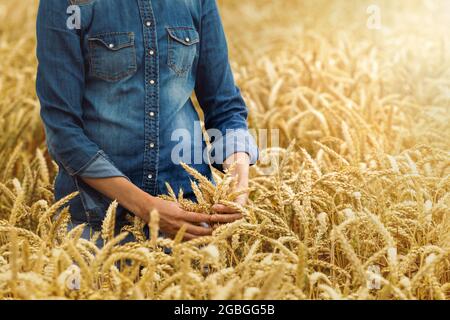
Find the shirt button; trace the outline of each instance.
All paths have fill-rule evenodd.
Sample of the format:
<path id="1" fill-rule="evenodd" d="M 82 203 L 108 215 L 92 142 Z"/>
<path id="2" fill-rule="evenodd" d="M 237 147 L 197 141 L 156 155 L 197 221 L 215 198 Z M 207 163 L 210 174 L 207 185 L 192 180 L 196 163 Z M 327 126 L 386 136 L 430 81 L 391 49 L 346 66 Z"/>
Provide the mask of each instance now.
<path id="1" fill-rule="evenodd" d="M 150 84 L 153 85 L 155 84 L 155 80 L 150 80 Z"/>
<path id="2" fill-rule="evenodd" d="M 145 24 L 148 28 L 149 27 L 152 25 L 151 21 L 146 21 Z"/>
<path id="3" fill-rule="evenodd" d="M 110 49 L 114 48 L 114 44 L 110 43 L 112 44 L 109 44 L 109 48 L 112 48 Z"/>
<path id="4" fill-rule="evenodd" d="M 149 147 L 150 145 L 150 148 L 154 148 L 155 146 L 155 144 L 154 143 L 150 143 Z"/>
<path id="5" fill-rule="evenodd" d="M 149 114 L 152 118 L 153 116 L 154 118 L 155 114 L 154 112 L 150 112 Z"/>
<path id="6" fill-rule="evenodd" d="M 186 38 L 185 39 L 186 42 L 190 42 L 190 38 L 188 37 Z"/>
<path id="7" fill-rule="evenodd" d="M 154 50 L 149 50 L 149 54 L 152 55 L 156 54 L 155 53 Z"/>
<path id="8" fill-rule="evenodd" d="M 153 177 L 152 173 L 151 175 L 150 173 L 148 176 L 148 179 L 152 179 Z"/>

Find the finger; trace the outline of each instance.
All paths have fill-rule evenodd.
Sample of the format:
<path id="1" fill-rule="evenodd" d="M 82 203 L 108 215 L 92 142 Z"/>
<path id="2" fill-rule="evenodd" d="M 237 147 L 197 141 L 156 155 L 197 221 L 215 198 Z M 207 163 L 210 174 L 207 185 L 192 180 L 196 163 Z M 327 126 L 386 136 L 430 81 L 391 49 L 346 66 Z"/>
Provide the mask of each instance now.
<path id="1" fill-rule="evenodd" d="M 234 213 L 236 214 L 215 214 L 211 216 L 211 222 L 216 223 L 230 223 L 243 218 L 241 214 L 238 214 Z"/>
<path id="2" fill-rule="evenodd" d="M 183 240 L 186 241 L 194 240 L 200 238 L 200 236 L 194 235 L 189 233 L 185 233 Z"/>
<path id="3" fill-rule="evenodd" d="M 235 209 L 229 207 L 221 204 L 216 204 L 211 208 L 216 212 L 221 213 L 225 213 L 229 214 L 238 213 Z"/>
<path id="4" fill-rule="evenodd" d="M 185 223 L 184 225 L 186 225 L 186 232 L 197 236 L 208 236 L 212 234 L 212 228 L 207 228 L 199 226 L 196 226 L 189 223 Z"/>
<path id="5" fill-rule="evenodd" d="M 209 222 L 210 220 L 210 215 L 200 213 L 190 212 L 184 211 L 180 216 L 180 218 L 186 221 L 198 223 L 205 222 Z"/>

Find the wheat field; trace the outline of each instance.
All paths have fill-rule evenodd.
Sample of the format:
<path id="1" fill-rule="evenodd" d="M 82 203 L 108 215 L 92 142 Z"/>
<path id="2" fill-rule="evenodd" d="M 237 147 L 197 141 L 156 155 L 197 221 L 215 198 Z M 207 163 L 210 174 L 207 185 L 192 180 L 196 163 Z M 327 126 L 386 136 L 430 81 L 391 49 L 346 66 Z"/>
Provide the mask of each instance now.
<path id="1" fill-rule="evenodd" d="M 80 238 L 83 226 L 67 231 L 69 216 L 67 210 L 55 215 L 69 198 L 54 203 L 51 186 L 57 169 L 47 154 L 35 91 L 35 28 L 36 0 L 1 0 L 0 8 L 0 299 L 394 299 L 450 299 L 450 38 L 448 32 L 450 9 L 449 1 L 377 1 L 382 24 L 376 28 L 367 27 L 372 2 L 363 0 L 225 0 L 219 1 L 227 32 L 235 77 L 250 108 L 250 127 L 257 129 L 275 129 L 279 131 L 279 145 L 262 150 L 261 163 L 252 168 L 250 203 L 245 208 L 237 207 L 246 218 L 230 225 L 217 227 L 213 236 L 181 243 L 183 229 L 175 239 L 145 238 L 142 232 L 143 222 L 130 217 L 131 224 L 118 236 L 114 235 L 114 201 L 109 209 L 102 229 L 91 241 Z M 198 203 L 191 203 L 173 192 L 165 197 L 195 211 L 209 212 L 213 203 L 233 204 L 233 178 L 216 173 L 217 187 L 186 166 L 193 177 Z M 126 232 L 133 232 L 138 242 L 121 245 Z M 266 175 L 264 165 L 270 158 L 276 165 L 271 176 Z M 158 232 L 158 215 L 153 213 L 150 226 L 153 235 Z M 100 236 L 105 244 L 101 250 L 93 244 Z"/>

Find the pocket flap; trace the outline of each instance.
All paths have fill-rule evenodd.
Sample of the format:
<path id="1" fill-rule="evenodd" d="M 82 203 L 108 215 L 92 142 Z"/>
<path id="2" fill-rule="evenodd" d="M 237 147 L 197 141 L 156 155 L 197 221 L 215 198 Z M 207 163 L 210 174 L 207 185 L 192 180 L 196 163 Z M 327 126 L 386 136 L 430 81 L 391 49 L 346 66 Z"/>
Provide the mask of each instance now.
<path id="1" fill-rule="evenodd" d="M 193 28 L 191 27 L 168 27 L 167 30 L 170 37 L 175 40 L 185 45 L 191 45 L 195 44 L 199 42 L 199 35 L 197 31 Z"/>
<path id="2" fill-rule="evenodd" d="M 134 45 L 134 33 L 130 32 L 117 32 L 113 33 L 107 33 L 95 35 L 88 39 L 91 42 L 95 42 L 100 44 L 109 49 L 114 51 L 117 50 Z"/>

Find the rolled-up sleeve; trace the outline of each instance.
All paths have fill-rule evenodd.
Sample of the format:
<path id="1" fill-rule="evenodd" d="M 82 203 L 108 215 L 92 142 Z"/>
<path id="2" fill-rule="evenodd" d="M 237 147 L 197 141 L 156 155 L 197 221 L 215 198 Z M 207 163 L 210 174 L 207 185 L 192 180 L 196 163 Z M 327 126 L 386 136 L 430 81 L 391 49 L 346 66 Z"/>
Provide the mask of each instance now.
<path id="1" fill-rule="evenodd" d="M 82 105 L 85 82 L 84 60 L 81 47 L 80 30 L 68 28 L 67 24 L 68 14 L 67 15 L 68 1 L 54 0 L 41 0 L 37 20 L 37 36 L 38 42 L 37 47 L 38 69 L 36 85 L 37 94 L 41 104 L 41 116 L 45 126 L 46 136 L 49 152 L 58 164 L 62 165 L 70 175 L 75 176 L 98 178 L 117 176 L 124 176 L 108 158 L 98 145 L 88 138 L 83 129 Z"/>
<path id="2" fill-rule="evenodd" d="M 220 132 L 220 137 L 215 136 L 211 142 L 213 151 L 212 161 L 214 166 L 221 169 L 225 159 L 237 152 L 246 152 L 250 157 L 252 165 L 258 160 L 258 150 L 253 136 L 249 133 L 247 124 L 248 110 L 241 94 L 235 83 L 229 60 L 226 38 L 216 0 L 202 0 L 202 15 L 200 31 L 200 54 L 196 82 L 196 95 L 205 117 L 205 128 L 209 130 L 213 129 Z"/>

